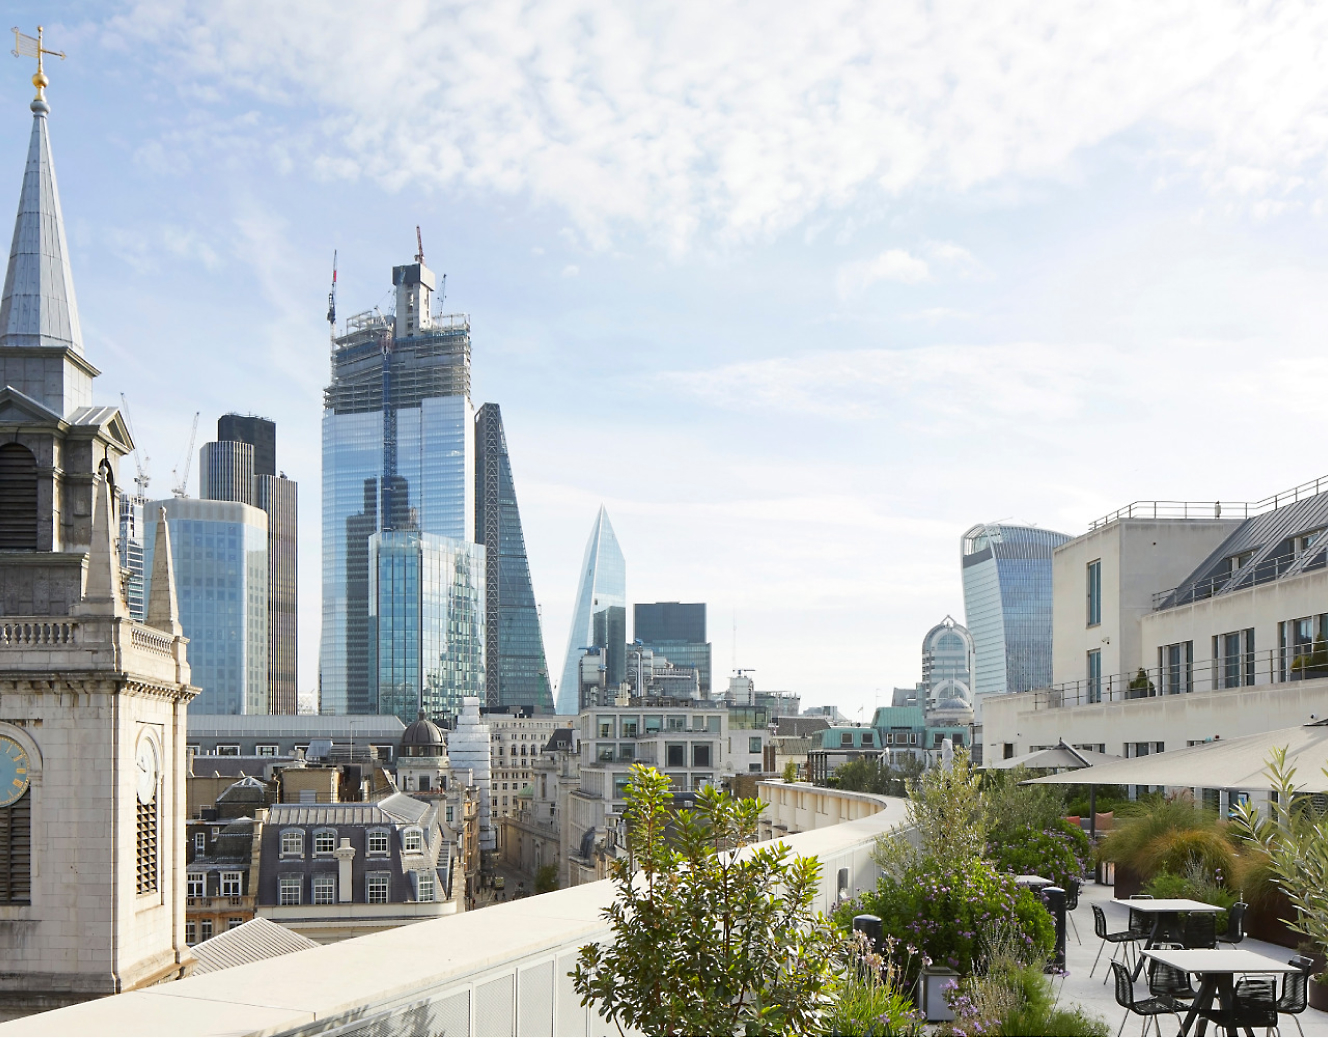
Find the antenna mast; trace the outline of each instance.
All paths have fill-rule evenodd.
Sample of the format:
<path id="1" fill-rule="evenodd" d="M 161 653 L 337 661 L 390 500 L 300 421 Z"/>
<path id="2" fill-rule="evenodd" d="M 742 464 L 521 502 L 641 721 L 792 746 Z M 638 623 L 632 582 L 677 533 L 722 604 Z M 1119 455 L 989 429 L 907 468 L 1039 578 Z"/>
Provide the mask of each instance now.
<path id="1" fill-rule="evenodd" d="M 335 339 L 336 310 L 337 264 L 337 252 L 334 248 L 334 255 L 332 279 L 328 300 L 327 320 L 330 328 L 330 338 Z"/>
<path id="2" fill-rule="evenodd" d="M 418 224 L 416 228 L 417 240 L 417 253 L 414 258 L 417 263 L 423 265 L 425 261 L 420 227 Z"/>

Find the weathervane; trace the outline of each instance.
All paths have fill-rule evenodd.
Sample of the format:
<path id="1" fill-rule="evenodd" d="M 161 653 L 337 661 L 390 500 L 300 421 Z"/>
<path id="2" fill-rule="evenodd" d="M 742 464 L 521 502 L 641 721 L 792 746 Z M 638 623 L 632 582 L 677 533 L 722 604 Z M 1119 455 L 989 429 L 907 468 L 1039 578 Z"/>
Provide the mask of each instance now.
<path id="1" fill-rule="evenodd" d="M 15 34 L 15 46 L 11 53 L 17 57 L 37 57 L 37 70 L 31 81 L 37 89 L 36 100 L 44 102 L 44 88 L 50 83 L 43 70 L 43 56 L 50 55 L 65 59 L 65 53 L 46 49 L 42 41 L 43 27 L 38 25 L 36 38 L 22 33 L 16 26 L 12 30 Z"/>

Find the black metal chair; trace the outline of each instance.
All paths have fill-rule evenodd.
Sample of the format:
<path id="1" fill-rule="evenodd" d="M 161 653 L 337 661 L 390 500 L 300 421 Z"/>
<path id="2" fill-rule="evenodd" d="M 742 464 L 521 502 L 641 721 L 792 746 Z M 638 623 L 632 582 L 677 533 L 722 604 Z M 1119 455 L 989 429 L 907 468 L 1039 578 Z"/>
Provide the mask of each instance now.
<path id="1" fill-rule="evenodd" d="M 1222 943 L 1236 945 L 1242 942 L 1245 936 L 1244 925 L 1244 917 L 1248 907 L 1247 903 L 1237 901 L 1228 911 L 1228 926 L 1226 932 L 1217 935 L 1217 940 Z"/>
<path id="2" fill-rule="evenodd" d="M 1129 928 L 1136 936 L 1137 940 L 1146 940 L 1152 934 L 1155 921 L 1149 913 L 1144 913 L 1129 909 Z M 1128 900 L 1153 900 L 1153 895 L 1137 894 L 1131 896 Z"/>
<path id="3" fill-rule="evenodd" d="M 1081 882 L 1077 879 L 1070 879 L 1066 886 L 1066 899 L 1065 908 L 1067 917 L 1074 932 L 1077 943 L 1082 944 L 1072 912 L 1078 909 L 1081 889 Z"/>
<path id="4" fill-rule="evenodd" d="M 1133 984 L 1129 972 L 1124 965 L 1114 960 L 1110 963 L 1115 980 L 1115 996 L 1119 1005 L 1127 1010 L 1117 1035 L 1121 1035 L 1132 1013 L 1146 1018 L 1142 1034 L 1147 1035 L 1150 1026 L 1155 1026 L 1160 1037 L 1161 1030 L 1158 1018 L 1162 1015 L 1176 1015 L 1178 1027 L 1181 1023 L 1180 1015 L 1181 1003 L 1168 996 L 1154 996 L 1141 1000 L 1136 1000 L 1133 991 Z"/>
<path id="5" fill-rule="evenodd" d="M 1187 915 L 1182 928 L 1182 946 L 1187 949 L 1213 949 L 1217 947 L 1216 918 L 1210 913 L 1191 912 Z"/>
<path id="6" fill-rule="evenodd" d="M 1269 1031 L 1276 1029 L 1278 1022 L 1278 1008 L 1271 985 L 1249 985 L 1237 985 L 1231 1006 L 1201 1010 L 1201 1016 L 1231 1034 L 1241 1030 L 1251 1033 L 1254 1028 L 1263 1028 Z"/>
<path id="7" fill-rule="evenodd" d="M 1133 943 L 1138 939 L 1130 929 L 1113 933 L 1108 932 L 1105 914 L 1101 906 L 1095 904 L 1090 906 L 1093 912 L 1095 933 L 1102 941 L 1089 976 L 1093 975 L 1103 950 L 1107 944 L 1115 945 L 1110 962 L 1114 963 L 1124 946 L 1127 961 L 1129 961 Z M 1104 985 L 1107 977 L 1104 972 Z"/>
<path id="8" fill-rule="evenodd" d="M 1307 1007 L 1307 996 L 1308 980 L 1313 967 L 1313 961 L 1305 956 L 1289 960 L 1290 964 L 1298 966 L 1300 972 L 1284 975 L 1283 992 L 1281 997 L 1275 1002 L 1277 1013 L 1291 1015 L 1302 1038 L 1304 1034 L 1298 1017 Z"/>
<path id="9" fill-rule="evenodd" d="M 1160 997 L 1168 997 L 1179 1002 L 1191 1003 L 1198 993 L 1193 987 L 1188 974 L 1162 962 L 1151 960 L 1148 967 L 1148 981 L 1150 994 Z"/>

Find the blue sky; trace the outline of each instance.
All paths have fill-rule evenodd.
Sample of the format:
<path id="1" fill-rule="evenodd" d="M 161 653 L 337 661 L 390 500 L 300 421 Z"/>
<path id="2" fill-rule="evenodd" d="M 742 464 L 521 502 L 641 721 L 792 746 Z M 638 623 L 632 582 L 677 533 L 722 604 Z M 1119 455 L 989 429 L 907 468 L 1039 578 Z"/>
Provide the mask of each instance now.
<path id="1" fill-rule="evenodd" d="M 717 668 L 755 667 L 757 685 L 869 712 L 881 692 L 918 680 L 920 638 L 947 612 L 962 620 L 958 537 L 971 523 L 1011 517 L 1071 533 L 1133 498 L 1254 499 L 1320 475 L 1328 372 L 1324 206 L 1328 135 L 1328 10 L 1298 3 L 996 4 L 604 4 L 556 1 L 531 4 L 13 4 L 12 21 L 70 55 L 50 68 L 51 129 L 88 355 L 101 368 L 98 401 L 127 396 L 156 492 L 165 494 L 197 410 L 203 442 L 224 410 L 258 411 L 279 422 L 279 465 L 301 484 L 301 688 L 317 681 L 320 391 L 328 376 L 325 304 L 333 248 L 339 250 L 341 315 L 379 304 L 421 225 L 429 265 L 447 276 L 448 307 L 472 315 L 475 401 L 502 404 L 552 673 L 561 672 L 577 568 L 598 504 L 606 504 L 628 561 L 629 598 L 708 601 Z M 0 102 L 0 205 L 16 205 L 29 127 L 30 65 L 11 58 Z"/>

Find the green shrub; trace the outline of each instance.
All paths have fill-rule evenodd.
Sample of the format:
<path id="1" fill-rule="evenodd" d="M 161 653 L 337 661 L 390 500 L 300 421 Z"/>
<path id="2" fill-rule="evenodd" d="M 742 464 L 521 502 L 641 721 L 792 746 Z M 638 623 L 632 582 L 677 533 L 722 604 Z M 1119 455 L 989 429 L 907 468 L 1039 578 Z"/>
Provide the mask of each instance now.
<path id="1" fill-rule="evenodd" d="M 1091 846 L 1085 834 L 1076 826 L 1057 817 L 1046 829 L 1035 829 L 1029 826 L 1011 830 L 1003 828 L 993 830 L 988 842 L 988 852 L 997 869 L 1014 875 L 1029 874 L 1050 878 L 1059 887 L 1066 890 L 1071 880 L 1084 880 L 1091 855 Z"/>
<path id="2" fill-rule="evenodd" d="M 1162 870 L 1181 874 L 1192 858 L 1198 858 L 1210 874 L 1232 875 L 1235 865 L 1235 856 L 1226 824 L 1213 812 L 1195 804 L 1190 797 L 1181 796 L 1147 802 L 1136 816 L 1118 820 L 1118 826 L 1098 844 L 1099 859 L 1117 862 L 1146 880 Z"/>
<path id="3" fill-rule="evenodd" d="M 854 915 L 864 912 L 881 917 L 884 932 L 927 956 L 933 962 L 967 974 L 982 964 L 984 956 L 983 935 L 1003 921 L 1010 921 L 1022 954 L 1039 963 L 1046 963 L 1056 938 L 1053 920 L 1037 896 L 1017 887 L 1012 876 L 1000 873 L 989 863 L 980 859 L 948 866 L 925 859 L 899 877 L 883 875 L 875 889 L 836 910 L 835 920 L 847 928 Z"/>
<path id="4" fill-rule="evenodd" d="M 912 1000 L 904 991 L 909 986 L 908 958 L 900 960 L 898 942 L 887 938 L 883 954 L 874 952 L 864 934 L 855 933 L 845 948 L 845 958 L 840 973 L 845 979 L 832 1005 L 821 1020 L 825 1033 L 839 1035 L 913 1036 L 922 1034 L 923 1021 Z"/>

